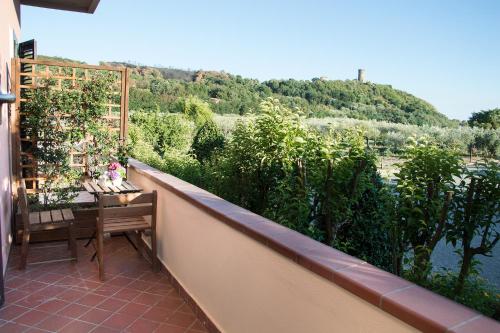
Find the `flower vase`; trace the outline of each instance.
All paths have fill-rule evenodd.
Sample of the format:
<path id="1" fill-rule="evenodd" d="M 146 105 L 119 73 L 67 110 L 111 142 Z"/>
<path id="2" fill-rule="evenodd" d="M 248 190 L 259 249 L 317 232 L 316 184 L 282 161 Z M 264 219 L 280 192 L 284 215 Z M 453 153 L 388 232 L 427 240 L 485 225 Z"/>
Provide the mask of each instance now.
<path id="1" fill-rule="evenodd" d="M 121 186 L 122 182 L 122 178 L 120 177 L 112 181 L 113 186 Z"/>
<path id="2" fill-rule="evenodd" d="M 108 179 L 108 177 L 104 175 L 102 175 L 98 178 L 97 183 L 98 185 L 103 186 L 107 186 L 108 184 L 107 185 Z"/>

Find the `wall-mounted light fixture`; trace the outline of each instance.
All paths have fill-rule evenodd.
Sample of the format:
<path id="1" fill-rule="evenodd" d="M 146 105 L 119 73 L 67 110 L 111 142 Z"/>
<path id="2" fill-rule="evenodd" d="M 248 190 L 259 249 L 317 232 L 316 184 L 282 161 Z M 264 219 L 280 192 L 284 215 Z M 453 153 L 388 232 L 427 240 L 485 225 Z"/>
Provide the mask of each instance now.
<path id="1" fill-rule="evenodd" d="M 2 116 L 3 104 L 10 104 L 15 103 L 16 100 L 16 96 L 13 94 L 1 94 L 0 92 L 0 126 L 2 123 Z"/>
<path id="2" fill-rule="evenodd" d="M 2 105 L 4 103 L 10 104 L 15 102 L 16 100 L 16 96 L 13 94 L 0 94 L 0 105 Z"/>

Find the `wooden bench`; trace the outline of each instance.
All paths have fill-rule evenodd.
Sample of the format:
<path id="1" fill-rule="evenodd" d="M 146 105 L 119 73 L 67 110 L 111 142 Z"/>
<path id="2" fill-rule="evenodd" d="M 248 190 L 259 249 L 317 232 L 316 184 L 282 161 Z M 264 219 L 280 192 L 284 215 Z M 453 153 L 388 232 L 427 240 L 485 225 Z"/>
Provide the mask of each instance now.
<path id="1" fill-rule="evenodd" d="M 30 240 L 30 235 L 32 231 L 45 231 L 59 229 L 67 229 L 68 235 L 69 246 L 71 250 L 71 260 L 77 260 L 77 252 L 75 235 L 74 216 L 70 209 L 58 209 L 47 211 L 33 212 L 29 213 L 29 207 L 25 185 L 22 183 L 18 190 L 19 203 L 20 207 L 23 225 L 23 232 L 21 250 L 20 270 L 26 267 L 28 248 Z"/>
<path id="2" fill-rule="evenodd" d="M 56 229 L 62 227 L 67 227 L 69 223 L 73 223 L 75 219 L 71 209 L 59 209 L 55 210 L 47 211 L 33 212 L 29 213 L 30 230 L 33 231 L 47 230 Z"/>

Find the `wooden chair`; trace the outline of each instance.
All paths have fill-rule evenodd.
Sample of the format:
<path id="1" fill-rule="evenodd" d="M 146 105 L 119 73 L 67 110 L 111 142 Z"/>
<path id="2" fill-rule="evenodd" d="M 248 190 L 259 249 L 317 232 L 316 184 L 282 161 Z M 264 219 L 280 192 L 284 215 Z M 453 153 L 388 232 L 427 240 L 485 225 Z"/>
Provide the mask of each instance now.
<path id="1" fill-rule="evenodd" d="M 96 235 L 97 247 L 97 254 L 99 273 L 99 278 L 103 281 L 105 276 L 103 255 L 104 237 L 104 233 L 124 233 L 132 231 L 136 231 L 138 252 L 141 254 L 142 240 L 142 234 L 146 231 L 150 230 L 151 235 L 152 257 L 152 265 L 153 271 L 158 271 L 157 254 L 156 221 L 157 201 L 157 191 L 150 193 L 137 193 L 131 194 L 109 195 L 99 194 L 99 215 L 97 219 L 97 231 Z M 146 220 L 144 216 L 151 216 L 151 222 Z"/>
<path id="2" fill-rule="evenodd" d="M 30 236 L 31 232 L 45 231 L 59 229 L 68 229 L 68 245 L 71 250 L 71 260 L 77 261 L 77 252 L 75 228 L 74 221 L 74 217 L 71 209 L 58 209 L 49 211 L 29 212 L 29 207 L 24 180 L 18 188 L 18 194 L 23 226 L 23 235 L 21 249 L 21 257 L 19 269 L 24 269 L 26 266 Z"/>

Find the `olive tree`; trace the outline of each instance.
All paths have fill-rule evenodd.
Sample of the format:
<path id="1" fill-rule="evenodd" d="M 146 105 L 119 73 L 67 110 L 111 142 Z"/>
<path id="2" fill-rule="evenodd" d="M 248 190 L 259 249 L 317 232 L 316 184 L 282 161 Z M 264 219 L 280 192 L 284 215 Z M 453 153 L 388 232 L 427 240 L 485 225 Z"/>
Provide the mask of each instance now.
<path id="1" fill-rule="evenodd" d="M 456 151 L 440 147 L 424 139 L 419 141 L 414 140 L 407 148 L 404 154 L 405 161 L 400 165 L 400 170 L 396 175 L 397 181 L 396 192 L 396 209 L 397 213 L 396 228 L 399 234 L 400 257 L 397 262 L 398 266 L 395 270 L 399 273 L 402 273 L 401 262 L 403 254 L 409 249 L 414 256 L 410 259 L 411 271 L 410 278 L 419 283 L 424 283 L 431 269 L 430 257 L 436 245 L 445 235 L 446 224 L 449 218 L 449 208 L 452 197 L 454 185 L 454 178 L 459 176 L 461 171 L 461 160 Z"/>
<path id="2" fill-rule="evenodd" d="M 475 255 L 489 256 L 500 239 L 500 219 L 499 215 L 500 199 L 500 167 L 496 161 L 478 163 L 475 167 L 466 171 L 458 186 L 454 200 L 454 215 L 448 226 L 447 241 L 456 246 L 460 242 L 461 267 L 454 292 L 459 294 L 463 291 L 464 283 L 472 268 Z"/>

